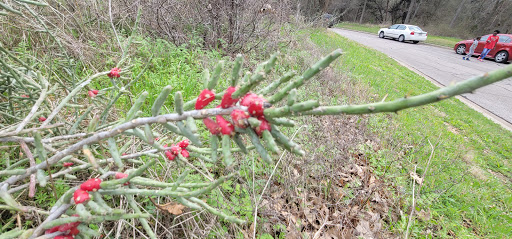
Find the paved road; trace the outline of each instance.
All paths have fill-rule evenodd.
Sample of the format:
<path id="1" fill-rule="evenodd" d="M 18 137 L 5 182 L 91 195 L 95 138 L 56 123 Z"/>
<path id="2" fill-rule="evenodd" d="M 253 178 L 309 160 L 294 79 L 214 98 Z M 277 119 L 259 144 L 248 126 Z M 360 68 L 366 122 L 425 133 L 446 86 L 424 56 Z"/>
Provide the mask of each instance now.
<path id="1" fill-rule="evenodd" d="M 364 33 L 342 29 L 330 29 L 333 31 L 347 38 L 355 41 L 384 53 L 405 65 L 421 73 L 431 79 L 442 85 L 448 85 L 454 82 L 457 82 L 495 70 L 509 65 L 507 64 L 499 64 L 491 60 L 487 60 L 483 62 L 478 62 L 475 57 L 468 61 L 462 60 L 462 55 L 455 54 L 453 50 L 439 47 L 422 44 L 402 43 L 395 40 L 378 38 L 377 33 L 373 34 Z M 479 89 L 473 94 L 464 94 L 463 97 L 475 104 L 477 104 L 473 107 L 500 122 L 507 128 L 511 129 L 512 121 L 512 79 L 508 79 Z M 481 107 L 486 110 L 477 109 Z"/>

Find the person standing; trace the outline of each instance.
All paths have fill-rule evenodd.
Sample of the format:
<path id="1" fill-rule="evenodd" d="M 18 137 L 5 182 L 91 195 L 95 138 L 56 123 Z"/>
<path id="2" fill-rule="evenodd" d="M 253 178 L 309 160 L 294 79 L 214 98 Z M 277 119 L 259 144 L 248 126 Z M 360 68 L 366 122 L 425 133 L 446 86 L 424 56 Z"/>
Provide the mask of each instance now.
<path id="1" fill-rule="evenodd" d="M 473 42 L 469 50 L 469 53 L 465 56 L 463 56 L 462 60 L 467 60 L 469 61 L 471 56 L 472 56 L 475 50 L 478 45 L 479 40 L 480 42 L 481 37 L 477 37 L 473 39 Z"/>
<path id="2" fill-rule="evenodd" d="M 483 62 L 483 60 L 488 53 L 495 48 L 496 44 L 499 40 L 499 36 L 497 34 L 501 33 L 500 32 L 499 30 L 495 30 L 493 34 L 494 35 L 489 36 L 487 40 L 483 50 L 481 54 L 478 58 L 479 62 Z"/>

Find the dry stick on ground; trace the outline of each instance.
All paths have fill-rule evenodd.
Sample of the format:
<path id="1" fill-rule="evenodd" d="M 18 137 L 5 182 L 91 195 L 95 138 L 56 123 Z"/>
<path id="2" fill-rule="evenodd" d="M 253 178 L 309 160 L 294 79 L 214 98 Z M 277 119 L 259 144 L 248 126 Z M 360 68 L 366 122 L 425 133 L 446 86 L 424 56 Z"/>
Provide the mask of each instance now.
<path id="1" fill-rule="evenodd" d="M 19 141 L 19 143 L 22 149 L 26 155 L 29 159 L 30 165 L 30 167 L 32 167 L 36 165 L 34 158 L 30 150 L 27 145 L 24 141 Z M 30 175 L 29 194 L 28 193 L 29 198 L 33 198 L 35 196 L 36 188 L 36 177 L 35 173 Z"/>
<path id="2" fill-rule="evenodd" d="M 411 212 L 409 216 L 406 232 L 405 237 L 405 239 L 407 239 L 409 234 L 409 230 L 412 223 L 412 218 L 414 213 L 416 209 L 415 208 L 415 179 L 412 179 L 413 181 L 412 203 L 411 208 Z M 431 147 L 431 153 L 428 160 L 425 170 L 422 175 L 421 180 L 422 183 L 419 183 L 418 194 L 419 196 L 421 189 L 421 188 L 425 180 L 424 180 L 430 164 L 431 160 L 433 157 L 435 149 L 435 146 L 433 146 L 429 139 L 428 141 Z M 416 171 L 416 164 L 415 166 L 415 173 Z"/>

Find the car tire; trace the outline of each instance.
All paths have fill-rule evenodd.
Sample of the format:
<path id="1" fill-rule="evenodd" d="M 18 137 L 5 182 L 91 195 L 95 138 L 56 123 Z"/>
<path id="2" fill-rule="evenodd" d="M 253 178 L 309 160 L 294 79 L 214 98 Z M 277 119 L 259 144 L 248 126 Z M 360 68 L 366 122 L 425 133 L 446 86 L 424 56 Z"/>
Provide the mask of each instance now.
<path id="1" fill-rule="evenodd" d="M 418 44 L 420 42 L 418 41 L 413 41 L 414 44 Z"/>
<path id="2" fill-rule="evenodd" d="M 405 36 L 404 35 L 400 35 L 398 39 L 399 42 L 404 42 L 405 40 Z"/>
<path id="3" fill-rule="evenodd" d="M 465 44 L 461 44 L 459 45 L 458 45 L 456 49 L 456 53 L 459 54 L 463 55 L 465 54 L 466 46 Z"/>
<path id="4" fill-rule="evenodd" d="M 382 30 L 379 34 L 380 39 L 381 38 L 384 38 L 384 33 Z"/>
<path id="5" fill-rule="evenodd" d="M 499 63 L 506 63 L 508 61 L 509 53 L 506 51 L 501 51 L 497 53 L 494 58 L 495 58 L 495 61 Z"/>

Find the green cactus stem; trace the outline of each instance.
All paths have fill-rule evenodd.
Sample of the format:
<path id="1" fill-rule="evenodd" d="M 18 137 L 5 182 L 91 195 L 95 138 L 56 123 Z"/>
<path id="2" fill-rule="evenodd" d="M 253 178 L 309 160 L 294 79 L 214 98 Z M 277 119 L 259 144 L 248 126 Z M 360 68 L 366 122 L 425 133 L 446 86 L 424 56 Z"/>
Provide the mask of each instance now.
<path id="1" fill-rule="evenodd" d="M 267 148 L 268 149 L 272 152 L 277 154 L 281 153 L 280 152 L 279 148 L 274 140 L 273 136 L 271 134 L 268 130 L 264 130 L 262 133 L 262 137 L 264 141 Z"/>
<path id="2" fill-rule="evenodd" d="M 254 145 L 257 152 L 260 156 L 266 163 L 271 164 L 273 161 L 267 151 L 261 143 L 259 138 L 257 134 L 255 133 L 253 129 L 249 128 L 245 130 L 246 131 L 253 145 Z"/>
<path id="3" fill-rule="evenodd" d="M 202 146 L 202 144 L 199 139 L 197 135 L 192 132 L 189 128 L 185 127 L 184 123 L 181 121 L 177 121 L 176 124 L 183 136 L 184 136 L 190 140 L 192 144 L 199 146 Z"/>
<path id="4" fill-rule="evenodd" d="M 148 178 L 138 177 L 134 177 L 134 178 L 130 180 L 130 184 L 134 184 L 135 185 L 151 187 L 164 188 L 174 187 L 177 183 L 167 183 L 154 180 Z M 184 188 L 202 188 L 207 186 L 211 183 L 182 183 L 178 186 Z"/>
<path id="5" fill-rule="evenodd" d="M 217 85 L 221 75 L 222 71 L 223 70 L 225 61 L 221 60 L 222 61 L 219 61 L 212 74 L 208 83 L 207 88 L 210 90 L 214 90 Z"/>
<path id="6" fill-rule="evenodd" d="M 183 182 L 190 172 L 190 170 L 187 170 L 181 174 L 178 178 L 175 183 L 171 188 L 171 190 L 177 190 L 181 183 L 182 184 Z"/>
<path id="7" fill-rule="evenodd" d="M 26 173 L 26 170 L 24 169 L 14 169 L 10 170 L 4 170 L 0 171 L 0 177 L 3 176 L 4 176 L 21 175 Z"/>
<path id="8" fill-rule="evenodd" d="M 150 218 L 150 214 L 140 213 L 135 213 L 131 214 L 121 213 L 123 214 L 113 215 L 93 215 L 89 217 L 83 218 L 85 217 L 68 217 L 56 219 L 50 222 L 46 223 L 43 227 L 45 229 L 49 229 L 56 226 L 68 223 L 77 222 L 79 221 L 86 224 L 95 223 L 100 223 L 106 221 L 117 221 L 121 219 L 129 219 L 146 218 Z"/>
<path id="9" fill-rule="evenodd" d="M 320 105 L 318 101 L 316 100 L 308 100 L 308 101 L 297 103 L 296 103 L 291 106 L 290 105 L 290 110 L 294 112 L 298 112 L 307 111 L 315 108 L 319 106 Z"/>
<path id="10" fill-rule="evenodd" d="M 198 133 L 197 128 L 194 118 L 189 116 L 190 117 L 187 117 L 186 123 L 186 127 L 194 134 Z"/>
<path id="11" fill-rule="evenodd" d="M 148 95 L 148 93 L 147 91 L 143 91 L 136 100 L 135 102 L 126 115 L 125 121 L 128 121 L 133 119 L 138 111 L 139 111 L 141 107 Z"/>
<path id="12" fill-rule="evenodd" d="M 287 127 L 295 127 L 296 125 L 295 121 L 285 118 L 275 118 L 267 117 L 269 118 L 264 118 L 272 124 Z"/>
<path id="13" fill-rule="evenodd" d="M 153 132 L 150 125 L 149 124 L 145 124 L 144 127 L 144 134 L 147 140 L 148 144 L 153 145 L 154 145 L 155 141 L 154 142 L 154 137 Z"/>
<path id="14" fill-rule="evenodd" d="M 110 138 L 107 140 L 108 144 L 110 153 L 119 171 L 122 171 L 124 167 L 124 164 L 121 159 L 117 146 L 116 142 L 114 138 Z"/>
<path id="15" fill-rule="evenodd" d="M 164 123 L 163 126 L 168 130 L 174 133 L 179 135 L 183 135 L 179 128 L 175 125 L 171 123 L 167 122 L 168 123 Z"/>
<path id="16" fill-rule="evenodd" d="M 260 126 L 261 125 L 261 121 L 256 118 L 252 117 L 249 117 L 248 120 L 249 123 L 252 128 L 256 128 Z"/>
<path id="17" fill-rule="evenodd" d="M 230 166 L 233 164 L 234 160 L 234 159 L 231 154 L 231 139 L 229 135 L 223 135 L 222 138 L 222 151 L 224 159 L 224 163 L 226 166 Z"/>
<path id="18" fill-rule="evenodd" d="M 297 89 L 292 89 L 289 94 L 288 97 L 287 101 L 287 105 L 291 107 L 291 106 L 295 104 L 297 100 Z"/>
<path id="19" fill-rule="evenodd" d="M 212 162 L 216 162 L 217 160 L 218 152 L 217 152 L 219 141 L 218 136 L 212 134 L 210 137 L 211 156 L 211 160 Z"/>
<path id="20" fill-rule="evenodd" d="M 278 80 L 273 82 L 258 92 L 258 94 L 267 95 L 271 94 L 272 93 L 281 85 L 287 82 L 293 78 L 296 74 L 295 72 L 287 72 L 285 75 L 281 76 L 282 77 Z"/>
<path id="21" fill-rule="evenodd" d="M 303 73 L 303 74 L 300 78 L 290 82 L 285 87 L 280 90 L 269 99 L 269 103 L 274 104 L 278 102 L 288 95 L 288 94 L 292 89 L 296 89 L 304 84 L 320 71 L 329 66 L 329 64 L 339 57 L 342 53 L 341 49 L 337 49 L 322 59 L 317 62 Z"/>
<path id="22" fill-rule="evenodd" d="M 289 106 L 282 106 L 284 107 L 274 108 L 269 108 L 264 110 L 265 119 L 266 118 L 274 118 L 281 117 L 285 115 L 290 115 L 291 111 Z"/>
<path id="23" fill-rule="evenodd" d="M 230 85 L 234 87 L 238 85 L 238 81 L 240 77 L 242 71 L 243 57 L 241 54 L 237 54 L 237 55 L 234 62 L 234 66 L 232 72 L 231 78 Z"/>
<path id="24" fill-rule="evenodd" d="M 175 93 L 174 100 L 175 112 L 181 115 L 184 113 L 184 109 L 183 106 L 184 104 L 182 95 L 181 91 L 179 91 Z"/>
<path id="25" fill-rule="evenodd" d="M 284 147 L 287 150 L 291 152 L 300 156 L 304 156 L 305 152 L 301 149 L 300 145 L 297 144 L 289 139 L 288 137 L 281 133 L 277 127 L 273 125 L 271 125 L 271 130 L 270 132 L 276 141 L 278 143 Z"/>
<path id="26" fill-rule="evenodd" d="M 217 187 L 225 181 L 231 178 L 237 174 L 232 172 L 232 174 L 225 176 L 220 177 L 216 180 L 210 183 L 207 187 L 188 192 L 180 192 L 171 190 L 167 188 L 159 190 L 139 189 L 131 189 L 119 188 L 114 190 L 108 189 L 100 189 L 98 192 L 103 195 L 132 195 L 155 196 L 168 196 L 176 198 L 178 197 L 182 197 L 186 198 L 195 197 L 208 193 Z"/>
<path id="27" fill-rule="evenodd" d="M 215 215 L 220 217 L 220 218 L 229 222 L 240 224 L 244 224 L 247 222 L 244 220 L 240 219 L 236 217 L 225 214 L 218 210 L 212 207 L 200 199 L 194 197 L 190 197 L 189 200 L 200 205 L 202 207 L 209 211 L 211 213 Z"/>
<path id="28" fill-rule="evenodd" d="M 155 234 L 151 228 L 148 222 L 145 218 L 138 218 L 138 219 L 142 225 L 147 234 L 151 239 L 155 239 L 157 238 Z M 133 195 L 126 195 L 126 198 L 129 205 L 134 211 L 137 214 L 142 214 L 142 213 L 139 207 L 135 201 L 133 197 Z M 136 187 L 132 185 L 130 185 L 130 188 L 135 189 L 136 189 Z"/>
<path id="29" fill-rule="evenodd" d="M 19 238 L 19 236 L 23 234 L 25 231 L 18 228 L 14 228 L 16 229 L 13 229 L 4 233 L 0 234 L 0 239 L 12 239 Z"/>
<path id="30" fill-rule="evenodd" d="M 248 154 L 248 150 L 246 146 L 245 146 L 240 133 L 235 133 L 234 137 L 233 138 L 233 139 L 237 145 L 240 149 L 241 152 L 245 154 Z"/>
<path id="31" fill-rule="evenodd" d="M 152 106 L 151 111 L 153 117 L 154 117 L 160 114 L 159 113 L 163 105 L 166 101 L 168 97 L 172 90 L 172 86 L 169 85 L 163 88 L 163 89 L 155 100 L 155 101 Z"/>
<path id="32" fill-rule="evenodd" d="M 44 7 L 48 6 L 48 4 L 36 1 L 26 0 L 15 0 L 16 2 L 27 3 L 27 4 L 39 6 Z"/>

